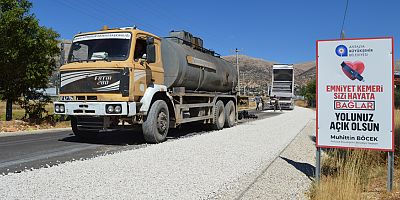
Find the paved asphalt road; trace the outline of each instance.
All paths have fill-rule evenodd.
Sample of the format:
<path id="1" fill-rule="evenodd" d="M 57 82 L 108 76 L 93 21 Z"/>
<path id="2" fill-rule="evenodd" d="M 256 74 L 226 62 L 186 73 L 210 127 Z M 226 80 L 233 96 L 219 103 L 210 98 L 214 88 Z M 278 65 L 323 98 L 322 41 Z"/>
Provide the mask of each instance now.
<path id="1" fill-rule="evenodd" d="M 103 133 L 95 139 L 89 140 L 81 140 L 74 136 L 71 130 L 61 131 L 57 131 L 38 134 L 8 136 L 0 137 L 0 174 L 16 173 L 33 168 L 37 168 L 48 167 L 69 161 L 83 159 L 87 159 L 101 155 L 114 153 L 116 152 L 134 149 L 143 148 L 147 146 L 140 131 Z M 169 134 L 168 140 L 181 138 L 206 133 L 204 126 L 195 124 L 187 124 L 178 129 L 172 129 Z M 271 111 L 265 112 L 250 111 L 258 116 L 258 120 L 274 116 L 281 113 Z M 253 119 L 240 120 L 239 123 L 245 123 Z"/>

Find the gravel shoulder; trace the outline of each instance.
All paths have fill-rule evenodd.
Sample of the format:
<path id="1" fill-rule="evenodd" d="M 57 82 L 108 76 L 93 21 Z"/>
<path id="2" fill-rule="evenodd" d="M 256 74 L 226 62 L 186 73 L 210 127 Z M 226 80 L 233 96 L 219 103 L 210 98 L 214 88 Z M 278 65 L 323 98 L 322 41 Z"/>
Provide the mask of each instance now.
<path id="1" fill-rule="evenodd" d="M 289 145 L 284 148 L 279 155 L 273 161 L 266 165 L 264 169 L 248 173 L 236 181 L 229 184 L 224 189 L 217 192 L 215 194 L 211 199 L 295 199 L 308 199 L 306 194 L 313 180 L 315 169 L 315 118 L 312 118 L 296 137 L 292 141 Z"/>
<path id="2" fill-rule="evenodd" d="M 240 199 L 308 199 L 306 194 L 314 178 L 315 168 L 315 120 L 311 120 L 308 124 L 295 139 L 271 165 L 266 169 L 239 195 Z"/>
<path id="3" fill-rule="evenodd" d="M 235 127 L 171 141 L 134 150 L 130 150 L 82 161 L 69 162 L 56 166 L 4 176 L 0 176 L 0 199 L 128 199 L 222 199 L 230 197 L 224 195 L 238 184 L 245 177 L 256 177 L 273 163 L 276 159 L 306 125 L 313 119 L 315 114 L 312 110 L 296 107 L 295 110 L 273 117 L 241 124 Z M 297 187 L 292 183 L 286 181 L 285 187 Z M 299 159 L 286 156 L 292 160 L 299 163 Z M 289 179 L 285 175 L 279 174 L 281 179 Z M 246 192 L 243 197 L 252 194 Z"/>

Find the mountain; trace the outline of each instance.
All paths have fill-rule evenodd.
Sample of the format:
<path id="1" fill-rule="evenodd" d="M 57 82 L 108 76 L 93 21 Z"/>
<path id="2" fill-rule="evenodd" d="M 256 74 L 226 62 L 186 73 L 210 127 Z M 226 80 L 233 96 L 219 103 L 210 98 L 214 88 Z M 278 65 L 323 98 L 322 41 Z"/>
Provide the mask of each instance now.
<path id="1" fill-rule="evenodd" d="M 239 62 L 240 80 L 241 88 L 244 84 L 248 88 L 266 88 L 271 79 L 272 66 L 275 62 L 263 60 L 264 59 L 255 58 L 243 55 L 239 55 L 238 58 Z M 226 56 L 222 58 L 226 60 L 236 66 L 236 56 L 232 55 L 233 56 Z"/>
<path id="2" fill-rule="evenodd" d="M 238 55 L 239 61 L 240 79 L 241 87 L 244 85 L 249 91 L 260 89 L 264 89 L 271 84 L 272 72 L 272 65 L 279 62 L 263 60 L 265 59 L 255 58 L 244 55 Z M 315 62 L 303 62 L 305 63 L 294 64 L 295 84 L 302 85 L 306 84 L 311 79 L 315 78 Z M 233 55 L 221 57 L 236 66 L 236 57 L 237 56 Z"/>
<path id="3" fill-rule="evenodd" d="M 294 67 L 299 66 L 297 65 L 304 66 L 303 69 L 306 69 L 302 73 L 296 76 L 295 74 L 295 83 L 297 83 L 299 85 L 306 85 L 308 82 L 313 80 L 316 79 L 316 63 L 315 61 L 312 61 L 308 62 L 299 64 L 295 64 Z"/>
<path id="4" fill-rule="evenodd" d="M 305 85 L 310 81 L 314 80 L 316 77 L 316 62 L 314 61 L 309 61 L 311 62 L 307 62 L 298 64 L 294 64 L 294 68 L 297 68 L 305 70 L 301 73 L 297 75 L 295 73 L 295 83 L 302 86 L 303 85 Z"/>

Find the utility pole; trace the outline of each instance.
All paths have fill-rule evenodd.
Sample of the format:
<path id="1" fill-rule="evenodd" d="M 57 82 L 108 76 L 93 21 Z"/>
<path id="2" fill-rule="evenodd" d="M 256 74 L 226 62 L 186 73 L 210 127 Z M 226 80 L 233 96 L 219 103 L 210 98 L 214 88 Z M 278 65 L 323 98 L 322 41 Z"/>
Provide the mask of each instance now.
<path id="1" fill-rule="evenodd" d="M 60 58 L 60 66 L 64 65 L 65 61 L 65 52 L 64 45 L 64 41 L 61 41 L 60 48 L 60 53 L 61 51 Z"/>
<path id="2" fill-rule="evenodd" d="M 238 55 L 239 51 L 236 47 L 235 51 L 236 53 L 236 64 L 238 79 L 238 87 L 239 97 L 240 95 L 240 77 L 239 68 L 239 64 Z"/>
<path id="3" fill-rule="evenodd" d="M 243 89 L 243 95 L 246 95 L 246 87 L 244 83 L 245 83 L 245 77 L 244 79 L 245 75 L 245 74 L 243 71 L 242 75 Z"/>
<path id="4" fill-rule="evenodd" d="M 65 45 L 63 40 L 60 45 L 60 53 L 61 51 L 60 58 L 60 62 L 59 60 L 60 65 L 59 67 L 60 67 L 65 64 Z M 57 74 L 56 87 L 56 94 L 59 95 L 60 85 L 61 84 L 60 81 L 61 81 L 60 79 L 60 75 L 59 68 L 57 70 L 58 72 L 57 71 L 58 76 Z"/>

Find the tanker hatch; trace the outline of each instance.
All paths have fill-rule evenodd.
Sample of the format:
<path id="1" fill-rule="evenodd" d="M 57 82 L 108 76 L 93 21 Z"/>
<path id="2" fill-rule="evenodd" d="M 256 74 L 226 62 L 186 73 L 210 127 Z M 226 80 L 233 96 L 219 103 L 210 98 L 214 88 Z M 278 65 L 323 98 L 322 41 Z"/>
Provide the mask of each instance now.
<path id="1" fill-rule="evenodd" d="M 191 47 L 196 50 L 218 57 L 220 57 L 221 56 L 214 51 L 207 49 L 203 47 L 203 40 L 199 37 L 194 36 L 189 32 L 183 30 L 179 31 L 176 31 L 172 30 L 167 38 L 172 39 L 170 40 L 179 44 L 183 44 Z"/>

